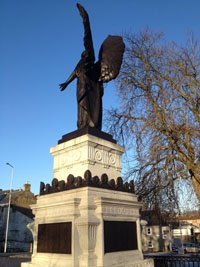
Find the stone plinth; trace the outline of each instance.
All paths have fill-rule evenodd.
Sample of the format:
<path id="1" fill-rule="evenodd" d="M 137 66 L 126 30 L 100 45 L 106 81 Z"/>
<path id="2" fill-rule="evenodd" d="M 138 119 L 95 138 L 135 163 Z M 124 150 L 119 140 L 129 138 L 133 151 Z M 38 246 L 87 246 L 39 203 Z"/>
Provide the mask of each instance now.
<path id="1" fill-rule="evenodd" d="M 59 180 L 65 180 L 69 174 L 73 174 L 75 176 L 82 176 L 85 170 L 89 169 L 93 174 L 98 176 L 105 173 L 110 177 L 115 179 L 121 175 L 121 156 L 124 152 L 124 148 L 116 144 L 116 141 L 112 139 L 112 136 L 97 130 L 89 128 L 85 128 L 66 135 L 60 140 L 57 145 L 51 148 L 50 152 L 54 158 L 53 169 L 55 179 L 56 178 Z"/>
<path id="2" fill-rule="evenodd" d="M 32 205 L 33 214 L 35 214 L 34 249 L 31 263 L 23 263 L 21 267 L 62 267 L 66 266 L 71 267 L 140 267 L 153 267 L 152 260 L 143 260 L 141 247 L 139 210 L 142 204 L 138 200 L 134 193 L 123 192 L 86 186 L 82 188 L 77 188 L 70 190 L 38 196 L 36 205 Z M 65 243 L 61 247 L 54 244 L 60 240 L 54 234 L 54 225 L 57 230 L 59 224 L 71 226 L 71 231 L 65 230 L 62 237 L 71 235 L 71 238 L 65 238 L 68 249 L 65 254 Z M 117 229 L 124 225 L 128 225 L 130 229 L 133 229 L 132 234 L 127 235 L 125 241 L 118 242 L 119 238 L 114 235 L 113 228 Z M 38 234 L 38 230 L 46 225 L 52 230 L 48 233 L 42 233 Z M 59 249 L 61 253 L 57 253 L 52 252 L 52 248 Z M 46 247 L 45 238 L 48 238 L 50 246 Z M 120 236 L 120 232 L 116 234 Z"/>
<path id="3" fill-rule="evenodd" d="M 121 177 L 121 156 L 124 150 L 121 146 L 117 145 L 110 135 L 102 132 L 95 129 L 85 128 L 63 136 L 56 146 L 51 148 L 51 153 L 54 158 L 54 178 L 51 184 L 45 184 L 41 181 L 40 190 L 40 196 L 37 197 L 37 203 L 31 207 L 35 216 L 35 225 L 28 225 L 33 234 L 34 240 L 33 256 L 30 263 L 23 263 L 21 267 L 117 267 L 153 267 L 152 261 L 143 259 L 141 244 L 139 210 L 142 205 L 138 200 L 134 192 L 134 185 L 133 181 L 124 183 Z"/>

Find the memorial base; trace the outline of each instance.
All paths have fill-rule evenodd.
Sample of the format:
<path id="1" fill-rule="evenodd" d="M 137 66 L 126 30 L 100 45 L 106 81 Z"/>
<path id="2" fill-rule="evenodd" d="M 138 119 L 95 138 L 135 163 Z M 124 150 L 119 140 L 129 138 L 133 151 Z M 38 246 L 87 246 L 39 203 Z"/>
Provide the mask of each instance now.
<path id="1" fill-rule="evenodd" d="M 124 183 L 121 177 L 121 156 L 124 150 L 121 146 L 117 145 L 110 135 L 102 132 L 96 129 L 85 128 L 63 136 L 56 146 L 51 148 L 51 153 L 54 158 L 54 163 L 53 167 L 54 177 L 51 184 L 45 184 L 41 181 L 40 192 L 40 196 L 37 197 L 37 203 L 31 206 L 32 210 L 35 215 L 35 223 L 29 226 L 33 234 L 34 242 L 32 259 L 30 263 L 22 263 L 21 267 L 116 267 L 152 267 L 154 263 L 150 260 L 144 260 L 141 247 L 141 243 L 139 210 L 142 205 L 138 200 L 134 192 L 134 182 Z"/>
<path id="2" fill-rule="evenodd" d="M 38 196 L 36 204 L 31 207 L 35 216 L 35 224 L 33 228 L 34 238 L 34 247 L 32 259 L 30 263 L 22 263 L 22 267 L 93 267 L 149 267 L 153 266 L 152 260 L 143 260 L 141 247 L 139 211 L 141 206 L 134 193 L 123 192 L 106 189 L 90 187 L 87 186 L 82 188 L 77 188 L 60 192 Z"/>

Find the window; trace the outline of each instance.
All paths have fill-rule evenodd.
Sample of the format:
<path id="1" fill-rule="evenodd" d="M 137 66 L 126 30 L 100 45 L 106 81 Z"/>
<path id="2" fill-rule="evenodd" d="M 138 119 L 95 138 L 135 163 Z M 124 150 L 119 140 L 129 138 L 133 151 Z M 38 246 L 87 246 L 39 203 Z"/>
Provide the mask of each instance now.
<path id="1" fill-rule="evenodd" d="M 162 231 L 162 237 L 163 239 L 167 239 L 167 238 L 169 235 L 169 229 L 163 228 Z"/>
<path id="2" fill-rule="evenodd" d="M 153 248 L 153 244 L 152 241 L 148 241 L 148 248 Z"/>
<path id="3" fill-rule="evenodd" d="M 147 227 L 147 233 L 146 231 L 147 235 L 152 235 L 152 231 L 151 227 Z"/>

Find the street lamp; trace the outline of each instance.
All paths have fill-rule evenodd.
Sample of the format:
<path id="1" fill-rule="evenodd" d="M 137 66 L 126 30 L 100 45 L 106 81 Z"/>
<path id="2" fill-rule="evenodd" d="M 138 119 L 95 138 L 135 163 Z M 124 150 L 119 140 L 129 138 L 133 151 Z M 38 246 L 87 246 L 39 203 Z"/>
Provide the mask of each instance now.
<path id="1" fill-rule="evenodd" d="M 4 252 L 5 254 L 7 250 L 7 246 L 8 232 L 9 222 L 10 210 L 11 198 L 12 184 L 14 172 L 14 168 L 10 163 L 6 163 L 8 166 L 12 168 L 10 181 L 10 185 L 9 198 L 8 208 L 7 217 L 6 229 L 5 240 L 4 248 Z"/>

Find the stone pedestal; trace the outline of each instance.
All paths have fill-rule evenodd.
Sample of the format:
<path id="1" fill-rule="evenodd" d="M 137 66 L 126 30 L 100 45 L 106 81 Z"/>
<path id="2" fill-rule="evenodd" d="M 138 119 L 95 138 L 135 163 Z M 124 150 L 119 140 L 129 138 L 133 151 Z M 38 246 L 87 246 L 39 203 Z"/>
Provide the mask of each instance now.
<path id="1" fill-rule="evenodd" d="M 91 187 L 84 187 L 71 190 L 38 196 L 37 200 L 37 204 L 32 206 L 33 212 L 35 215 L 35 231 L 34 249 L 31 263 L 23 263 L 21 267 L 62 267 L 66 266 L 71 267 L 127 267 L 153 266 L 151 260 L 143 260 L 143 256 L 141 250 L 140 223 L 139 216 L 139 209 L 141 205 L 134 194 L 125 192 L 113 191 L 108 189 L 104 189 Z M 71 239 L 66 239 L 66 243 L 71 241 L 69 253 L 63 253 L 63 248 L 65 251 L 65 245 L 69 247 L 69 244 L 64 244 L 61 249 L 62 253 L 53 253 L 46 250 L 45 246 L 44 241 L 38 235 L 38 230 L 41 225 L 56 225 L 55 230 L 59 224 L 71 222 Z M 127 222 L 133 230 L 132 232 L 133 238 L 126 242 L 130 242 L 128 250 L 123 250 L 123 246 L 127 244 L 122 244 L 122 251 L 115 251 L 118 249 L 113 242 L 113 236 L 106 236 L 104 231 L 107 226 L 109 231 L 109 225 L 115 225 L 115 221 L 125 227 Z M 53 237 L 53 227 L 51 227 L 52 232 L 49 232 L 48 242 L 57 242 Z M 38 247 L 42 248 L 44 251 L 38 251 Z M 63 236 L 69 233 L 63 232 Z M 105 244 L 110 240 L 111 243 Z M 121 235 L 118 231 L 117 235 Z M 118 238 L 114 239 L 118 242 Z"/>
<path id="2" fill-rule="evenodd" d="M 50 152 L 54 158 L 53 170 L 54 172 L 54 177 L 60 180 L 65 180 L 69 174 L 73 174 L 75 176 L 82 176 L 86 170 L 90 170 L 93 175 L 101 176 L 104 172 L 111 178 L 115 179 L 121 175 L 121 156 L 124 152 L 124 148 L 116 144 L 116 141 L 112 139 L 112 136 L 95 129 L 89 128 L 83 128 L 85 129 L 78 130 L 65 136 L 58 142 L 59 144 L 51 148 Z"/>
<path id="3" fill-rule="evenodd" d="M 35 216 L 35 224 L 30 226 L 32 230 L 34 238 L 34 243 L 32 259 L 30 263 L 22 263 L 21 267 L 115 267 L 153 267 L 153 260 L 144 260 L 142 256 L 139 211 L 142 205 L 138 200 L 134 192 L 134 184 L 130 182 L 123 183 L 121 177 L 121 156 L 123 152 L 123 148 L 119 146 L 107 135 L 100 138 L 96 133 L 91 132 L 78 136 L 76 131 L 76 136 L 71 139 L 72 136 L 65 136 L 60 140 L 58 145 L 52 148 L 51 152 L 54 157 L 54 178 L 51 184 L 47 184 L 41 183 L 40 194 L 37 198 L 37 203 L 31 207 Z"/>

